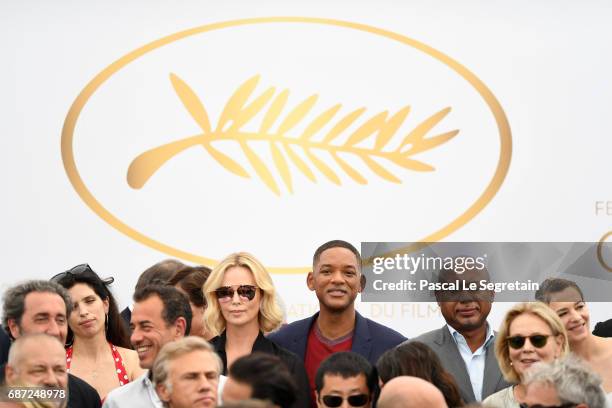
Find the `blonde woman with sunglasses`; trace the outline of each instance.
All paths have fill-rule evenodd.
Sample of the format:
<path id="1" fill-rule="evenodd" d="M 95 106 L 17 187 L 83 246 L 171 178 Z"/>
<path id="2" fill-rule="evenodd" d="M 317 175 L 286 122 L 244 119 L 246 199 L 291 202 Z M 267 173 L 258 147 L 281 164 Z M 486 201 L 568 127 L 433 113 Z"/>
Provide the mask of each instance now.
<path id="1" fill-rule="evenodd" d="M 558 358 L 563 357 L 569 352 L 569 345 L 566 331 L 564 325 L 555 313 L 542 302 L 526 302 L 517 304 L 507 312 L 497 335 L 495 345 L 495 353 L 502 373 L 507 381 L 517 384 L 501 390 L 483 400 L 483 406 L 487 408 L 519 408 L 525 395 L 525 386 L 521 383 L 526 372 L 538 362 L 550 362 Z"/>
<path id="2" fill-rule="evenodd" d="M 295 380 L 299 390 L 297 401 L 293 406 L 306 408 L 310 406 L 308 391 L 309 387 L 305 368 L 299 357 L 268 339 L 263 334 L 277 329 L 282 324 L 282 313 L 276 301 L 276 294 L 272 279 L 263 265 L 251 254 L 241 252 L 229 255 L 214 268 L 203 287 L 207 307 L 204 313 L 204 323 L 209 334 L 217 336 L 210 341 L 223 362 L 223 374 L 227 375 L 229 367 L 239 358 L 256 351 L 276 355 L 286 364 Z"/>

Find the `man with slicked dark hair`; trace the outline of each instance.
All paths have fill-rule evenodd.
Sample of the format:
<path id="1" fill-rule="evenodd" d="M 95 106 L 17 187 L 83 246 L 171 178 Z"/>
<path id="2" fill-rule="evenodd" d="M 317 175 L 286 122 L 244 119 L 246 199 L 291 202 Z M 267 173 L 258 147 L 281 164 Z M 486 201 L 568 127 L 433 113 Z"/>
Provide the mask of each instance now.
<path id="1" fill-rule="evenodd" d="M 164 345 L 183 338 L 189 335 L 192 313 L 187 297 L 174 287 L 162 285 L 150 285 L 137 290 L 133 298 L 135 302 L 130 324 L 131 332 L 131 342 L 138 354 L 140 367 L 149 370 L 153 367 L 155 359 Z M 155 390 L 152 380 L 152 374 L 150 370 L 130 383 L 111 391 L 106 398 L 103 408 L 121 408 L 125 407 L 136 408 L 162 408 L 163 404 Z"/>
<path id="2" fill-rule="evenodd" d="M 223 388 L 223 402 L 235 402 L 252 398 L 271 401 L 275 406 L 282 408 L 290 408 L 295 406 L 297 391 L 297 386 L 288 368 L 280 358 L 271 354 L 260 352 L 255 352 L 237 359 L 229 369 L 229 376 Z"/>

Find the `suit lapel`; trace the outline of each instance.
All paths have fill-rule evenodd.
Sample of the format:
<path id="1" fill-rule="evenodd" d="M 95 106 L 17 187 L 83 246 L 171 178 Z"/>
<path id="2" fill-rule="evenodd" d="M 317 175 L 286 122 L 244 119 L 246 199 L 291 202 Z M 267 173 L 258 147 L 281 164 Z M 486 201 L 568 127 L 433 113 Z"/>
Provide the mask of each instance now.
<path id="1" fill-rule="evenodd" d="M 439 330 L 439 336 L 435 343 L 439 345 L 438 354 L 444 366 L 454 377 L 462 393 L 462 397 L 468 401 L 474 401 L 475 397 L 465 362 L 459 352 L 458 348 L 447 327 L 445 326 Z"/>
<path id="2" fill-rule="evenodd" d="M 497 391 L 497 386 L 501 379 L 502 375 L 497 362 L 496 357 L 494 353 L 494 345 L 490 344 L 486 350 L 485 365 L 483 383 L 483 389 L 482 393 L 484 398 L 489 395 Z"/>
<path id="3" fill-rule="evenodd" d="M 292 340 L 294 349 L 301 358 L 303 361 L 305 358 L 308 338 L 312 325 L 316 320 L 318 316 L 319 312 L 316 312 L 310 319 L 306 319 L 302 320 L 300 327 L 296 328 L 294 336 Z"/>
<path id="4" fill-rule="evenodd" d="M 355 312 L 355 326 L 353 340 L 352 344 L 351 351 L 355 352 L 363 356 L 370 361 L 371 350 L 372 346 L 371 340 L 371 336 L 367 322 L 367 320 L 361 316 L 358 312 Z"/>

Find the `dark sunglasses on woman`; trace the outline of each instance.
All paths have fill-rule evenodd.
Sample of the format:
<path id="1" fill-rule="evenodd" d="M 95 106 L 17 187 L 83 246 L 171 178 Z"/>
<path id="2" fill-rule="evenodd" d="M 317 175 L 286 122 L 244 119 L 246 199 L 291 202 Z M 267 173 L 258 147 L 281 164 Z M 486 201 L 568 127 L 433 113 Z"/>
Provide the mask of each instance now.
<path id="1" fill-rule="evenodd" d="M 237 292 L 240 298 L 246 300 L 251 301 L 255 297 L 258 287 L 251 285 L 235 285 L 234 287 L 230 286 L 223 286 L 218 288 L 214 291 L 217 298 L 220 302 L 225 302 L 229 301 L 234 298 L 234 293 Z M 236 289 L 233 288 L 236 287 Z"/>
<path id="2" fill-rule="evenodd" d="M 552 335 L 543 335 L 537 334 L 530 336 L 516 336 L 508 337 L 507 340 L 509 346 L 514 349 L 519 349 L 523 347 L 528 338 L 530 342 L 535 348 L 543 348 L 547 343 L 547 339 Z"/>
<path id="3" fill-rule="evenodd" d="M 358 394 L 356 395 L 352 395 L 346 398 L 350 406 L 355 407 L 361 407 L 367 404 L 370 398 L 365 394 Z M 326 406 L 332 408 L 336 408 L 341 406 L 344 400 L 343 396 L 333 395 L 326 395 L 321 398 Z"/>
<path id="4" fill-rule="evenodd" d="M 72 275 L 73 276 L 78 276 L 84 274 L 91 274 L 97 277 L 106 285 L 112 284 L 114 282 L 114 278 L 110 277 L 103 279 L 98 276 L 88 264 L 80 264 L 64 272 L 55 275 L 49 280 L 58 284 L 64 277 Z"/>

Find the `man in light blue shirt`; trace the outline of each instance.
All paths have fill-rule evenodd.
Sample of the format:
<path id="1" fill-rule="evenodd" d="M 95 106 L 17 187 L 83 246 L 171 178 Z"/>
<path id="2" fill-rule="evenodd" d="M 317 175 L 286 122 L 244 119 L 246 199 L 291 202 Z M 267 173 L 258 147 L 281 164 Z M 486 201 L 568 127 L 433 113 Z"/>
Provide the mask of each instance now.
<path id="1" fill-rule="evenodd" d="M 130 328 L 132 332 L 131 342 L 138 354 L 140 367 L 150 370 L 134 381 L 111 391 L 103 404 L 103 408 L 164 408 L 152 382 L 151 369 L 160 350 L 166 344 L 180 339 L 189 334 L 192 316 L 191 308 L 186 296 L 173 287 L 167 286 L 151 285 L 137 290 L 134 296 L 134 309 L 131 315 Z"/>
<path id="2" fill-rule="evenodd" d="M 457 290 L 453 291 L 436 291 L 436 299 L 446 323 L 444 327 L 424 334 L 414 339 L 428 345 L 436 352 L 445 368 L 453 375 L 459 387 L 462 399 L 467 403 L 483 400 L 489 395 L 509 386 L 503 378 L 494 353 L 494 344 L 495 334 L 486 320 L 493 300 L 493 292 L 480 290 Z M 486 268 L 477 269 L 476 266 L 461 273 L 450 270 L 441 270 L 437 282 L 461 282 L 460 288 L 469 287 L 469 283 L 490 279 Z"/>

